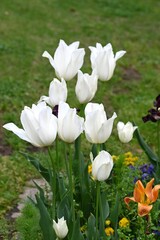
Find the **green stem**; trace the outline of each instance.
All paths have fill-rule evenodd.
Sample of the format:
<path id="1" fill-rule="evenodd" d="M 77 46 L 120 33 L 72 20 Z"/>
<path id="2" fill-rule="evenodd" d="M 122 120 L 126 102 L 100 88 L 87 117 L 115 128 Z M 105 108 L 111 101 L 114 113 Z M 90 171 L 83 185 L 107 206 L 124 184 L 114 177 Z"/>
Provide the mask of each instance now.
<path id="1" fill-rule="evenodd" d="M 98 234 L 98 230 L 99 216 L 99 205 L 100 191 L 100 183 L 98 180 L 96 183 L 96 229 Z"/>
<path id="2" fill-rule="evenodd" d="M 70 192 L 71 204 L 72 218 L 74 224 L 75 222 L 75 211 L 74 204 L 73 191 L 73 187 L 72 172 L 72 159 L 71 148 L 70 144 L 68 144 L 69 148 L 69 182 Z"/>
<path id="3" fill-rule="evenodd" d="M 56 213 L 56 165 L 52 156 L 52 154 L 50 149 L 48 146 L 48 152 L 50 157 L 52 169 L 52 173 L 51 178 L 52 178 L 51 180 L 52 194 L 53 192 L 52 201 L 52 205 L 53 203 L 52 210 L 52 214 L 53 212 L 52 218 L 55 219 Z"/>
<path id="4" fill-rule="evenodd" d="M 56 144 L 56 164 L 58 172 L 60 170 L 59 166 L 60 167 L 59 161 L 59 157 L 58 146 L 58 137 L 55 142 Z"/>

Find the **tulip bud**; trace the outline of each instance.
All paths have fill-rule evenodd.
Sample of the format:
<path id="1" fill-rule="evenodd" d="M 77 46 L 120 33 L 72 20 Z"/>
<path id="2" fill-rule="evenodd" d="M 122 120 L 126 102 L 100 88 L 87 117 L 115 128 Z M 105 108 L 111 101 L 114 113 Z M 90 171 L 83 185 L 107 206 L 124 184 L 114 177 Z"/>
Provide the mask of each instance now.
<path id="1" fill-rule="evenodd" d="M 92 103 L 88 103 L 86 106 L 85 111 L 85 121 L 84 125 L 85 133 L 86 137 L 89 142 L 97 144 L 98 143 L 103 143 L 107 141 L 111 134 L 113 126 L 113 124 L 114 120 L 117 116 L 115 112 L 112 117 L 108 119 L 107 118 L 105 110 L 104 112 L 104 108 L 103 104 Z"/>
<path id="2" fill-rule="evenodd" d="M 71 80 L 77 74 L 78 70 L 82 67 L 84 59 L 85 52 L 83 48 L 78 49 L 79 45 L 79 41 L 71 43 L 73 44 L 68 45 L 62 40 L 60 40 L 59 45 L 55 52 L 54 57 L 54 58 L 46 51 L 44 52 L 42 56 L 48 58 L 50 63 L 55 70 L 55 72 L 58 78 L 62 78 L 66 80 Z"/>
<path id="3" fill-rule="evenodd" d="M 118 134 L 119 138 L 122 143 L 127 143 L 131 141 L 132 140 L 134 131 L 137 129 L 137 126 L 132 126 L 134 125 L 130 122 L 128 122 L 125 124 L 122 122 L 118 122 L 117 126 Z"/>
<path id="4" fill-rule="evenodd" d="M 111 155 L 106 151 L 103 150 L 99 152 L 99 153 L 93 161 L 92 164 L 92 174 L 94 179 L 100 181 L 102 181 L 107 180 L 110 174 L 113 167 L 113 161 Z"/>
<path id="5" fill-rule="evenodd" d="M 66 219 L 65 221 L 63 216 L 62 218 L 58 219 L 58 223 L 56 223 L 53 219 L 53 227 L 55 231 L 58 238 L 61 239 L 65 238 L 68 233 L 68 227 L 66 223 Z"/>
<path id="6" fill-rule="evenodd" d="M 52 113 L 52 109 L 46 105 L 45 101 L 40 103 L 36 105 L 34 104 L 33 103 L 32 108 L 30 108 L 26 106 L 22 112 L 21 115 L 21 121 L 23 128 L 23 129 L 19 128 L 13 123 L 9 123 L 4 125 L 3 127 L 8 130 L 11 131 L 19 137 L 24 140 L 31 143 L 33 145 L 37 147 L 42 147 L 51 145 L 55 139 L 57 134 L 57 119 Z"/>
<path id="7" fill-rule="evenodd" d="M 83 132 L 83 126 L 84 120 L 83 118 L 78 116 L 77 114 L 77 110 L 74 108 L 75 109 L 70 108 L 68 104 L 64 102 L 60 102 L 58 110 L 58 134 L 61 139 L 66 142 L 71 143 Z"/>
<path id="8" fill-rule="evenodd" d="M 116 65 L 116 61 L 124 55 L 127 52 L 122 50 L 118 52 L 117 52 L 115 56 L 114 55 L 112 48 L 112 46 L 110 43 L 103 47 L 102 46 L 99 42 L 98 44 L 97 42 L 96 47 L 91 47 L 90 45 L 89 49 L 91 50 L 91 55 L 90 57 L 92 68 L 96 73 L 101 81 L 106 81 L 110 80 L 114 72 L 115 67 Z"/>
<path id="9" fill-rule="evenodd" d="M 61 101 L 65 102 L 67 98 L 67 87 L 66 83 L 64 79 L 61 79 L 61 81 L 57 80 L 59 79 L 54 78 L 54 79 L 50 84 L 49 90 L 49 94 L 48 98 L 47 96 L 41 96 L 40 100 L 39 101 L 39 102 L 44 101 L 50 105 L 52 107 L 53 107 L 59 104 L 60 100 Z"/>
<path id="10" fill-rule="evenodd" d="M 97 82 L 98 78 L 96 74 L 93 71 L 91 75 L 90 75 L 86 73 L 84 75 L 79 69 L 78 73 L 78 77 L 76 87 L 75 89 L 76 95 L 80 103 L 86 103 L 93 99 L 94 96 L 97 90 Z"/>

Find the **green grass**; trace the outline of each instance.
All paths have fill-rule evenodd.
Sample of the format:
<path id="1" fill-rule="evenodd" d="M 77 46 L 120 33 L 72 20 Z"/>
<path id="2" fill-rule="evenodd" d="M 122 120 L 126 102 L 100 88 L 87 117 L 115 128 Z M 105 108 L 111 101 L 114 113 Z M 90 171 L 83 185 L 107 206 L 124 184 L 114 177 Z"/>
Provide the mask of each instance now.
<path id="1" fill-rule="evenodd" d="M 147 140 L 149 144 L 155 147 L 156 139 L 156 125 L 152 123 L 143 124 L 141 117 L 147 114 L 147 110 L 152 107 L 152 103 L 154 99 L 159 93 L 159 41 L 160 37 L 159 24 L 159 14 L 160 2 L 156 0 L 140 0 L 135 2 L 134 0 L 84 0 L 80 1 L 66 0 L 44 0 L 26 1 L 16 0 L 12 3 L 8 0 L 2 0 L 0 11 L 1 24 L 0 31 L 0 60 L 1 64 L 0 79 L 0 122 L 1 126 L 5 123 L 12 121 L 20 126 L 19 116 L 21 111 L 25 105 L 30 106 L 38 101 L 41 95 L 47 95 L 49 83 L 55 76 L 54 71 L 46 59 L 41 57 L 44 49 L 53 54 L 60 39 L 64 39 L 68 44 L 77 40 L 81 42 L 80 46 L 86 48 L 86 54 L 85 63 L 82 70 L 90 72 L 89 51 L 87 46 L 94 46 L 98 41 L 104 45 L 111 41 L 115 53 L 122 49 L 127 51 L 127 54 L 117 62 L 117 66 L 113 77 L 109 82 L 99 83 L 99 89 L 93 102 L 103 102 L 108 113 L 110 115 L 115 111 L 118 116 L 118 120 L 127 121 L 135 121 L 139 127 L 140 131 Z M 26 149 L 28 145 L 9 132 L 5 131 L 1 127 L 0 131 L 1 147 L 2 151 L 0 158 L 1 168 L 0 184 L 1 182 L 1 204 L 0 215 L 6 210 L 11 207 L 13 202 L 18 197 L 18 193 L 21 191 L 26 179 L 36 174 L 33 169 L 18 152 Z M 78 105 L 74 93 L 75 80 L 68 83 L 69 89 L 69 94 L 68 101 L 73 106 Z M 121 149 L 114 142 L 118 140 L 114 129 L 115 134 L 109 140 L 107 144 L 114 154 L 119 154 Z M 136 141 L 132 141 L 131 148 L 134 152 L 139 150 Z M 122 147 L 126 150 L 130 150 L 130 145 Z"/>

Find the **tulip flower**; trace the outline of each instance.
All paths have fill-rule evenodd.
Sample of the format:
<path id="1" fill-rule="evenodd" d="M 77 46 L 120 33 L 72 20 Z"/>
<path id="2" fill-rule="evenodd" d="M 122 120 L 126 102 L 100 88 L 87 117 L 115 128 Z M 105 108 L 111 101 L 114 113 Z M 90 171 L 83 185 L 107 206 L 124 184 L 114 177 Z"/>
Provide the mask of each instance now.
<path id="1" fill-rule="evenodd" d="M 40 103 L 36 105 L 34 104 L 33 103 L 32 108 L 25 106 L 23 111 L 21 112 L 21 116 L 20 118 L 23 129 L 19 128 L 13 123 L 8 123 L 3 126 L 6 129 L 13 132 L 15 134 L 22 139 L 28 142 L 37 147 L 42 147 L 51 145 L 55 139 L 57 134 L 57 119 L 52 113 L 52 109 L 46 105 L 45 101 Z"/>
<path id="2" fill-rule="evenodd" d="M 110 154 L 106 151 L 103 150 L 99 152 L 99 153 L 93 161 L 92 164 L 92 173 L 94 180 L 102 181 L 107 180 L 110 174 L 113 167 L 113 160 Z"/>
<path id="3" fill-rule="evenodd" d="M 90 75 L 86 73 L 84 75 L 79 69 L 78 73 L 78 77 L 76 87 L 75 89 L 76 95 L 80 103 L 86 103 L 93 99 L 97 90 L 97 84 L 98 78 L 94 71 L 93 71 L 91 75 Z"/>
<path id="4" fill-rule="evenodd" d="M 118 136 L 121 142 L 123 143 L 127 143 L 131 141 L 132 140 L 134 131 L 137 129 L 137 126 L 132 126 L 134 125 L 130 122 L 128 122 L 125 124 L 122 122 L 118 122 L 117 127 L 118 132 Z"/>
<path id="5" fill-rule="evenodd" d="M 66 223 L 66 219 L 65 221 L 63 216 L 62 218 L 58 219 L 58 223 L 56 223 L 53 219 L 53 227 L 58 238 L 61 239 L 65 238 L 67 236 L 68 232 L 68 227 Z"/>
<path id="6" fill-rule="evenodd" d="M 106 81 L 110 80 L 112 76 L 116 65 L 116 61 L 124 55 L 127 52 L 122 50 L 117 52 L 115 56 L 114 55 L 112 48 L 112 46 L 110 43 L 103 47 L 102 46 L 100 43 L 97 43 L 95 47 L 90 46 L 89 49 L 91 50 L 91 54 L 90 58 L 93 71 L 94 70 L 95 70 L 98 77 L 101 81 Z"/>
<path id="7" fill-rule="evenodd" d="M 48 58 L 50 63 L 55 70 L 55 72 L 58 78 L 62 78 L 66 80 L 71 80 L 77 74 L 78 70 L 82 67 L 84 59 L 85 52 L 83 48 L 78 49 L 79 45 L 79 41 L 71 43 L 73 44 L 68 45 L 62 40 L 60 40 L 59 45 L 55 52 L 54 57 L 54 58 L 46 51 L 44 52 L 42 56 Z"/>
<path id="8" fill-rule="evenodd" d="M 77 110 L 74 108 L 75 109 L 70 108 L 68 104 L 64 102 L 60 102 L 58 110 L 58 134 L 60 138 L 61 139 L 66 142 L 71 143 L 83 132 L 83 128 L 84 120 L 83 118 L 78 116 L 77 114 Z"/>
<path id="9" fill-rule="evenodd" d="M 146 188 L 145 188 L 140 180 L 137 181 L 135 185 L 133 197 L 125 197 L 124 200 L 127 205 L 128 205 L 130 201 L 133 201 L 138 203 L 138 215 L 142 217 L 146 215 L 148 215 L 152 208 L 153 207 L 152 204 L 153 203 L 157 200 L 160 187 L 160 185 L 155 185 L 153 189 L 152 187 L 154 180 L 154 178 L 153 178 L 147 183 Z"/>
<path id="10" fill-rule="evenodd" d="M 111 134 L 113 126 L 113 124 L 114 120 L 117 116 L 115 112 L 112 117 L 108 119 L 107 118 L 105 110 L 104 112 L 104 108 L 103 104 L 92 103 L 88 103 L 85 108 L 85 121 L 84 125 L 85 133 L 86 137 L 89 142 L 97 144 L 98 143 L 103 143 L 107 141 Z"/>
<path id="11" fill-rule="evenodd" d="M 59 104 L 60 100 L 61 101 L 65 102 L 67 98 L 67 87 L 66 83 L 64 79 L 61 79 L 61 81 L 57 80 L 59 79 L 54 78 L 54 79 L 50 84 L 49 90 L 49 94 L 48 98 L 47 96 L 42 96 L 39 101 L 39 102 L 44 101 L 50 105 L 52 107 L 53 107 Z"/>

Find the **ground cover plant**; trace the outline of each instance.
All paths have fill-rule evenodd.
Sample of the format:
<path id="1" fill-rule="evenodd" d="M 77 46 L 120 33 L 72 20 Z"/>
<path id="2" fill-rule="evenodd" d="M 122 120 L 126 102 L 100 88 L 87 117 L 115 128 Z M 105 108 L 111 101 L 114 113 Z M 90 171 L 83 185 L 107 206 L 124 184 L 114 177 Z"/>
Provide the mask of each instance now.
<path id="1" fill-rule="evenodd" d="M 4 1 L 0 11 L 2 16 L 0 49 L 1 53 L 1 103 L 1 125 L 10 121 L 19 122 L 19 112 L 22 110 L 24 105 L 30 105 L 38 99 L 39 95 L 47 93 L 50 80 L 54 77 L 50 66 L 40 57 L 44 48 L 51 52 L 56 46 L 60 38 L 65 39 L 69 43 L 79 39 L 83 47 L 100 42 L 104 45 L 111 41 L 115 50 L 122 48 L 127 50 L 127 54 L 123 60 L 118 62 L 119 66 L 111 81 L 106 84 L 101 84 L 100 88 L 94 100 L 97 102 L 101 99 L 110 113 L 115 110 L 121 120 L 126 121 L 130 118 L 134 120 L 150 145 L 154 148 L 154 143 L 156 139 L 156 126 L 153 124 L 145 124 L 141 121 L 141 117 L 152 104 L 153 99 L 158 95 L 158 88 L 159 84 L 158 75 L 158 70 L 159 57 L 157 53 L 159 36 L 158 27 L 158 11 L 159 3 L 150 1 L 139 1 L 136 5 L 132 2 L 120 1 L 100 1 L 92 2 L 88 1 L 77 3 L 71 1 L 63 2 L 52 2 L 46 1 L 45 4 L 38 1 L 23 3 L 16 1 L 14 5 L 10 5 L 9 1 Z M 3 211 L 12 206 L 11 201 L 15 200 L 26 178 L 36 174 L 32 167 L 32 173 L 29 166 L 21 155 L 17 154 L 17 150 L 23 150 L 29 146 L 21 142 L 15 137 L 7 133 L 4 140 L 4 132 L 1 128 L 2 141 L 1 139 L 1 159 L 3 168 L 1 178 L 1 193 L 1 206 Z M 18 190 L 11 187 L 11 179 L 6 178 L 9 170 L 12 180 L 15 174 L 20 177 L 16 179 Z M 116 148 L 114 142 L 116 137 L 113 136 L 107 144 L 110 149 Z M 69 101 L 73 100 L 74 83 L 70 83 L 70 90 Z M 139 148 L 134 141 L 132 145 L 132 150 L 137 153 Z M 26 171 L 22 173 L 21 168 L 21 164 L 25 167 Z M 85 66 L 86 70 L 90 69 L 89 62 Z M 118 153 L 122 150 L 116 146 Z M 127 150 L 129 148 L 123 145 L 123 148 Z M 9 187 L 11 195 L 7 192 Z M 12 156 L 8 156 L 11 152 L 12 148 Z M 10 58 L 10 64 L 7 63 Z M 36 86 L 36 93 L 34 87 L 34 86 Z"/>

